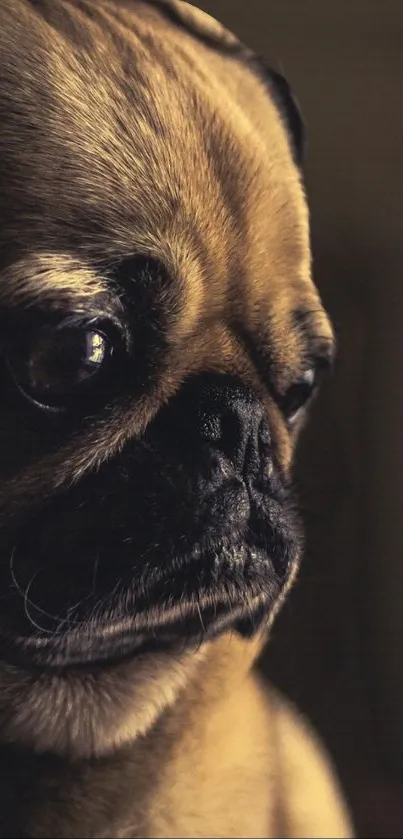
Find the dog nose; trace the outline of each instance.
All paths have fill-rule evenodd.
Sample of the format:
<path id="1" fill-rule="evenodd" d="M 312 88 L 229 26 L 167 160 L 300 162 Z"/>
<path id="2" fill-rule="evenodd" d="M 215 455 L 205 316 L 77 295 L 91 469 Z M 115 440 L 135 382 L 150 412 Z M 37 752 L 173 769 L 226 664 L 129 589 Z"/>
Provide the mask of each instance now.
<path id="1" fill-rule="evenodd" d="M 268 456 L 270 449 L 270 434 L 264 407 L 250 389 L 231 377 L 206 376 L 198 393 L 196 406 L 196 432 L 203 443 L 207 443 L 230 461 L 241 476 L 246 478 L 251 473 L 255 474 L 259 469 L 263 458 Z"/>

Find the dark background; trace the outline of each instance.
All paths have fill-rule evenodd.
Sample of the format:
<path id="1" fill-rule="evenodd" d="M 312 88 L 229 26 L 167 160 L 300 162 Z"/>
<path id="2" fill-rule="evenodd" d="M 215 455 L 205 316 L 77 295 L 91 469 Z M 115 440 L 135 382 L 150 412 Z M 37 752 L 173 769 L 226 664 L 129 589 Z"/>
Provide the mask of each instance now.
<path id="1" fill-rule="evenodd" d="M 315 278 L 336 327 L 340 352 L 334 376 L 322 392 L 300 447 L 298 470 L 301 500 L 307 524 L 307 549 L 300 580 L 276 625 L 263 665 L 266 673 L 298 703 L 320 730 L 336 763 L 349 798 L 360 836 L 403 837 L 403 274 L 403 0 L 198 0 L 198 4 L 223 22 L 252 47 L 272 59 L 293 85 L 308 128 L 308 154 L 305 171 L 311 210 Z"/>

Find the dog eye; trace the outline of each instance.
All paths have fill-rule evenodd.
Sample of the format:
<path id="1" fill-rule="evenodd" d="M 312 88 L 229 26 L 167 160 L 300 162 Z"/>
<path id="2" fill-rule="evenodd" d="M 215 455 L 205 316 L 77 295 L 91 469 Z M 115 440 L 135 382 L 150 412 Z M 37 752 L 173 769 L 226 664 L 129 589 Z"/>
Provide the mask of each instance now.
<path id="1" fill-rule="evenodd" d="M 20 357 L 17 367 L 13 372 L 18 385 L 25 395 L 44 406 L 58 408 L 63 407 L 65 400 L 72 397 L 77 388 L 87 385 L 101 372 L 112 353 L 112 346 L 106 335 L 93 329 L 83 327 L 47 329 L 40 333 Z"/>
<path id="2" fill-rule="evenodd" d="M 316 390 L 318 383 L 317 370 L 313 367 L 306 370 L 299 380 L 291 386 L 282 398 L 281 405 L 283 411 L 287 419 L 290 424 L 294 423 L 300 415 L 303 409 Z"/>

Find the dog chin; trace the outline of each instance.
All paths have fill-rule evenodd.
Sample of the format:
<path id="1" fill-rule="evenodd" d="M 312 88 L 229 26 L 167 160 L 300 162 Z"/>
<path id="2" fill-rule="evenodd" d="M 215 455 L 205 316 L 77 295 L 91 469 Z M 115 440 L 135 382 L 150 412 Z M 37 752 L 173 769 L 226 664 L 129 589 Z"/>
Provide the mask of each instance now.
<path id="1" fill-rule="evenodd" d="M 217 693 L 221 696 L 224 682 L 228 682 L 227 689 L 231 690 L 230 674 L 224 674 L 226 660 L 232 661 L 235 653 L 239 660 L 235 669 L 239 678 L 241 668 L 247 670 L 267 639 L 270 628 L 297 574 L 298 562 L 296 556 L 286 581 L 271 606 L 255 603 L 256 610 L 249 604 L 248 613 L 218 630 L 215 637 L 209 640 L 199 632 L 197 643 L 185 637 L 168 638 L 164 648 L 146 649 L 140 645 L 136 653 L 118 660 L 83 666 L 61 667 L 38 667 L 17 665 L 4 660 L 0 664 L 0 741 L 39 753 L 52 753 L 57 756 L 78 759 L 102 756 L 128 744 L 151 729 L 162 713 L 175 703 L 190 684 L 197 681 L 197 697 L 200 693 L 200 679 L 197 675 L 204 662 L 217 655 Z M 254 632 L 248 638 L 252 625 Z"/>
<path id="2" fill-rule="evenodd" d="M 274 573 L 273 564 L 265 552 L 238 547 L 210 557 L 210 564 L 201 556 L 196 566 L 204 571 L 204 588 L 195 570 L 194 557 L 180 563 L 180 572 L 168 566 L 146 609 L 133 614 L 135 600 L 134 591 L 129 588 L 109 605 L 109 616 L 100 614 L 58 634 L 34 631 L 29 635 L 4 634 L 4 620 L 0 654 L 0 740 L 36 751 L 80 758 L 105 754 L 132 741 L 149 730 L 164 710 L 173 704 L 200 666 L 209 650 L 228 639 L 232 649 L 234 644 L 253 646 L 265 633 L 286 594 L 298 565 L 298 550 L 294 543 L 281 579 Z M 208 574 L 208 567 L 215 572 L 212 579 Z M 168 581 L 169 596 L 164 591 Z"/>
<path id="3" fill-rule="evenodd" d="M 208 651 L 208 643 L 193 651 L 171 651 L 140 654 L 134 658 L 100 668 L 40 671 L 18 667 L 4 662 L 0 666 L 0 741 L 39 753 L 49 752 L 59 756 L 67 756 L 80 759 L 104 755 L 134 740 L 148 731 L 162 713 L 174 703 L 181 691 L 193 677 Z"/>
<path id="4" fill-rule="evenodd" d="M 202 522 L 204 535 L 194 538 L 191 523 L 197 520 L 178 494 L 179 523 L 174 509 L 165 512 L 166 492 L 145 497 L 143 517 L 139 490 L 134 496 L 140 500 L 133 513 L 130 491 L 116 490 L 108 472 L 103 483 L 97 474 L 94 488 L 82 485 L 55 499 L 21 523 L 2 543 L 1 587 L 3 595 L 0 617 L 0 739 L 39 751 L 79 757 L 104 754 L 145 733 L 167 707 L 174 703 L 210 649 L 216 650 L 228 641 L 252 649 L 271 624 L 295 576 L 300 554 L 300 532 L 290 496 L 264 487 L 250 496 L 244 518 L 228 519 L 227 513 L 235 508 L 233 493 L 219 495 L 220 503 L 208 505 L 212 518 Z M 107 491 L 108 504 L 99 505 Z"/>
<path id="5" fill-rule="evenodd" d="M 294 543 L 281 579 L 274 573 L 273 564 L 266 554 L 238 547 L 230 556 L 227 549 L 219 562 L 217 555 L 210 565 L 221 569 L 221 584 L 202 589 L 194 571 L 194 562 L 189 562 L 187 579 L 179 574 L 173 582 L 172 571 L 163 577 L 170 580 L 170 607 L 166 598 L 159 603 L 156 589 L 153 594 L 155 604 L 133 617 L 133 591 L 128 590 L 110 606 L 109 619 L 92 618 L 78 627 L 57 634 L 33 633 L 24 637 L 3 636 L 0 669 L 0 740 L 38 751 L 80 758 L 105 754 L 147 732 L 165 709 L 174 703 L 212 648 L 228 639 L 230 644 L 251 645 L 266 634 L 294 578 L 298 565 L 299 551 Z M 121 616 L 124 601 L 127 614 Z M 176 604 L 172 593 L 177 589 Z M 120 621 L 115 617 L 120 610 Z"/>

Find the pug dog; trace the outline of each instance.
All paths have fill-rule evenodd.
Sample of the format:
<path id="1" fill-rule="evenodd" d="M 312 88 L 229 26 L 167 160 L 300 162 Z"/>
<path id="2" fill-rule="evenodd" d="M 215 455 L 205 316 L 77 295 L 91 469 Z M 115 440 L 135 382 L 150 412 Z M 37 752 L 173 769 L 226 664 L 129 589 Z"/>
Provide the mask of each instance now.
<path id="1" fill-rule="evenodd" d="M 2 0 L 0 15 L 0 374 L 1 378 L 0 537 L 0 837 L 351 837 L 350 820 L 331 765 L 315 735 L 280 695 L 262 685 L 252 668 L 299 566 L 301 533 L 291 487 L 292 452 L 308 406 L 334 353 L 333 332 L 312 280 L 308 213 L 301 173 L 303 130 L 298 108 L 286 81 L 206 13 L 180 0 Z"/>

